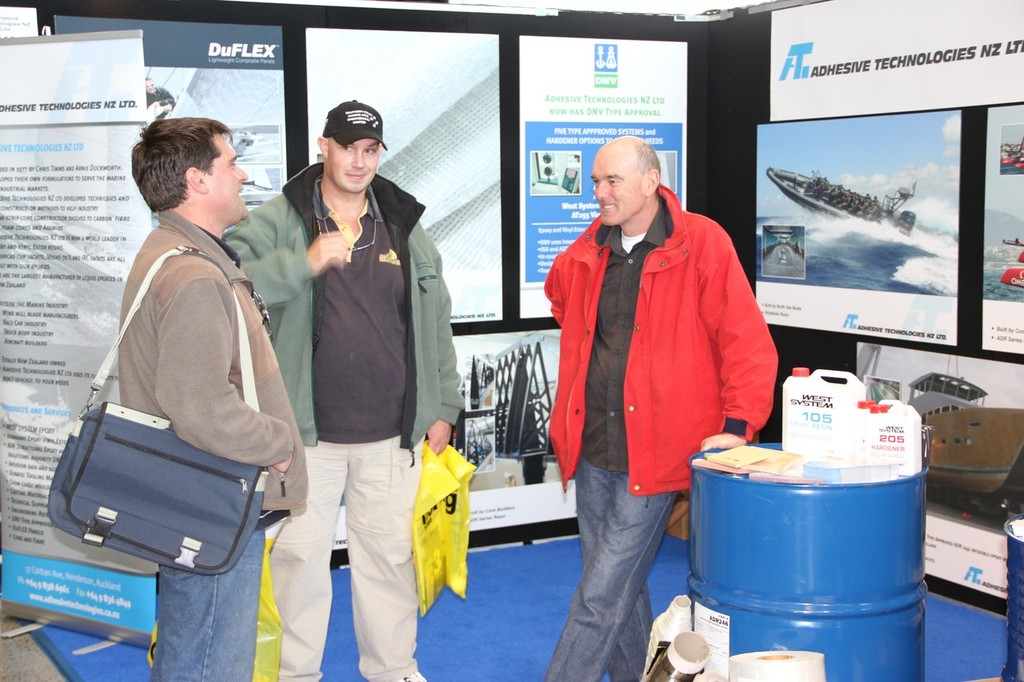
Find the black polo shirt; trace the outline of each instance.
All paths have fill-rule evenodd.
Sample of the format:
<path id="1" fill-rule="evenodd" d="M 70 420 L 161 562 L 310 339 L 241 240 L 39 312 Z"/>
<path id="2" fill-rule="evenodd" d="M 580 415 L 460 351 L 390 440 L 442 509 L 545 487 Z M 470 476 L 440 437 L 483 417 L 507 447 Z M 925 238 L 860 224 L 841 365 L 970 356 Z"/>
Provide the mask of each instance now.
<path id="1" fill-rule="evenodd" d="M 632 336 L 644 262 L 656 247 L 664 245 L 666 236 L 666 209 L 662 200 L 659 211 L 643 239 L 627 254 L 622 244 L 622 233 L 619 227 L 602 227 L 598 234 L 599 245 L 610 247 L 604 280 L 602 284 L 585 392 L 586 409 L 582 445 L 582 456 L 589 464 L 614 472 L 628 472 L 628 462 L 623 393 L 627 359 Z"/>
<path id="2" fill-rule="evenodd" d="M 405 406 L 407 329 L 406 288 L 402 268 L 383 217 L 370 188 L 368 210 L 361 218 L 362 232 L 351 253 L 351 260 L 341 268 L 330 267 L 320 275 L 324 289 L 323 320 L 313 360 L 313 393 L 318 439 L 329 443 L 356 444 L 378 442 L 401 434 Z M 329 217 L 324 222 L 328 230 L 337 228 Z"/>

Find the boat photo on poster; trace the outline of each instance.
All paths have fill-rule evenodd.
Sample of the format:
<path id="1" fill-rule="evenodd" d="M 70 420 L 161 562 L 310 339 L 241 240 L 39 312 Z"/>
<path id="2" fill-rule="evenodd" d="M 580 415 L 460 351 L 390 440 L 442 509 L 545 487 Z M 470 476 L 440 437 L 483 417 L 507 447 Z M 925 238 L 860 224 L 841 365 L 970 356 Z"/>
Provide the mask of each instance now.
<path id="1" fill-rule="evenodd" d="M 773 324 L 946 344 L 956 342 L 957 271 L 958 267 L 960 113 L 937 112 L 759 125 L 757 159 L 757 296 L 767 320 Z"/>
<path id="2" fill-rule="evenodd" d="M 1024 203 L 1020 198 L 1024 192 L 1024 106 L 989 108 L 986 148 L 986 174 L 983 270 L 983 328 L 982 341 L 984 349 L 1024 354 L 1024 235 Z"/>
<path id="3" fill-rule="evenodd" d="M 857 372 L 871 400 L 896 399 L 914 408 L 921 416 L 922 424 L 930 429 L 930 450 L 927 465 L 927 573 L 1006 597 L 1004 525 L 1008 519 L 1024 512 L 1024 399 L 1017 389 L 1024 380 L 1024 365 L 863 343 L 858 344 Z"/>

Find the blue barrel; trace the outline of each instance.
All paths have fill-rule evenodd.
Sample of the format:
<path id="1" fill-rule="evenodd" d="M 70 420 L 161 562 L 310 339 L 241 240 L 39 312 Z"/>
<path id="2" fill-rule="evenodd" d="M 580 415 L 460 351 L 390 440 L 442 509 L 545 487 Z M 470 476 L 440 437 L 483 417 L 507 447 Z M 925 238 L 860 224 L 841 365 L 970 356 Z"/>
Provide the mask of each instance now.
<path id="1" fill-rule="evenodd" d="M 759 481 L 694 467 L 690 507 L 691 528 L 689 589 L 692 601 L 728 618 L 729 655 L 768 650 L 806 650 L 824 653 L 828 682 L 903 682 L 924 680 L 924 564 L 925 472 L 891 481 L 861 484 L 813 485 Z"/>
<path id="2" fill-rule="evenodd" d="M 1004 526 L 1007 539 L 1007 657 L 1002 673 L 1002 682 L 1013 682 L 1024 681 L 1024 541 L 1012 531 L 1011 526 L 1015 521 L 1024 521 L 1024 514 L 1009 519 Z"/>

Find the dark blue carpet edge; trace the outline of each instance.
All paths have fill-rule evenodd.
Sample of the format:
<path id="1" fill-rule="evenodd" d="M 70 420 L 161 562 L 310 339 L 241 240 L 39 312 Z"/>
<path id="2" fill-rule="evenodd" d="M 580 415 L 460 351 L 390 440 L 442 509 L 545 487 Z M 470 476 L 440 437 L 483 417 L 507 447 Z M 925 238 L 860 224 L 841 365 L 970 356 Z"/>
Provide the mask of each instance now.
<path id="1" fill-rule="evenodd" d="M 433 682 L 474 682 L 481 679 L 514 682 L 541 679 L 549 657 L 562 626 L 581 563 L 577 538 L 476 550 L 468 555 L 470 583 L 465 601 L 446 590 L 420 623 L 418 659 L 423 673 Z M 930 593 L 926 599 L 926 682 L 957 682 L 998 677 L 1007 654 L 1006 618 Z M 132 682 L 149 678 L 146 649 L 124 643 L 79 657 L 70 652 L 101 640 L 95 637 L 51 625 L 31 633 L 60 671 L 72 682 Z M 359 680 L 351 621 L 348 570 L 334 570 L 335 597 L 327 652 L 324 660 L 325 682 Z M 666 535 L 649 579 L 654 612 L 660 612 L 676 594 L 687 592 L 688 543 Z"/>

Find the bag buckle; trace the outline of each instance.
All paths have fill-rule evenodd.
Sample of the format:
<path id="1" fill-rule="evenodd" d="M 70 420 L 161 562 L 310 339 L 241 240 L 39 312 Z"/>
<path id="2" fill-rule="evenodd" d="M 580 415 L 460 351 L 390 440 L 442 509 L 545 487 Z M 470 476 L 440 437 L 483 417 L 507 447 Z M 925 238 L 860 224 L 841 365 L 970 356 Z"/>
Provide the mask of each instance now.
<path id="1" fill-rule="evenodd" d="M 117 512 L 104 507 L 100 507 L 88 524 L 87 529 L 82 538 L 84 543 L 96 546 L 102 547 L 106 539 L 110 537 L 111 530 L 117 518 Z"/>
<path id="2" fill-rule="evenodd" d="M 185 536 L 183 539 L 180 548 L 180 554 L 174 561 L 178 564 L 193 569 L 195 568 L 194 560 L 201 550 L 202 542 Z"/>
<path id="3" fill-rule="evenodd" d="M 103 387 L 103 384 L 98 384 L 94 382 L 90 386 L 90 393 L 85 405 L 77 417 L 81 420 L 89 411 L 92 407 L 98 394 Z"/>

